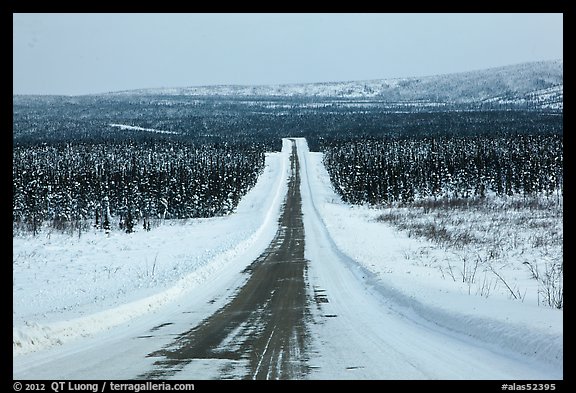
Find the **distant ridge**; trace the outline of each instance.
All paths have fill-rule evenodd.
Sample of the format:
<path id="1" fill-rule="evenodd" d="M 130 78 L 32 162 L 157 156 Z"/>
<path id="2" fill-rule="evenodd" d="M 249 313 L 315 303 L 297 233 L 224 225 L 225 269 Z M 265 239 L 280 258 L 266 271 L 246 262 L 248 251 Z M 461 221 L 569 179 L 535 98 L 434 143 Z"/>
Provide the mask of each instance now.
<path id="1" fill-rule="evenodd" d="M 337 98 L 346 99 L 374 99 L 391 102 L 418 101 L 461 104 L 482 102 L 503 104 L 529 101 L 541 106 L 562 110 L 563 102 L 563 59 L 546 61 L 530 62 L 513 65 L 466 72 L 428 76 L 360 81 L 248 86 L 240 85 L 225 85 L 171 88 L 155 88 L 113 92 L 105 95 L 175 95 L 198 96 L 283 97 Z"/>

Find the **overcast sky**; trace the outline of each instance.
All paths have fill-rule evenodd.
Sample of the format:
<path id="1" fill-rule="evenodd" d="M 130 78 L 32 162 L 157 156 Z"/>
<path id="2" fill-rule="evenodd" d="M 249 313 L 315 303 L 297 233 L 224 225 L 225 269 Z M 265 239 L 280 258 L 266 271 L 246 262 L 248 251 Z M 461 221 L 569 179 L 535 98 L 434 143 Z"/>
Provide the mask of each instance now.
<path id="1" fill-rule="evenodd" d="M 75 95 L 144 88 L 238 84 L 249 85 L 366 80 L 430 75 L 475 70 L 530 61 L 563 59 L 563 15 L 553 13 L 485 14 L 183 14 L 35 14 L 13 14 L 13 94 L 58 94 Z"/>

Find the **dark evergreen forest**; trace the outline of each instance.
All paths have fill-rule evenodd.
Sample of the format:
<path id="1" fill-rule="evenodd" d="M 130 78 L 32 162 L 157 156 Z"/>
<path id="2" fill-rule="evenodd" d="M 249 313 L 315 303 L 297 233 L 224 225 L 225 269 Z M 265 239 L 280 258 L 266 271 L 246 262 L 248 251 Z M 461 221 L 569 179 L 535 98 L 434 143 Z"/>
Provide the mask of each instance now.
<path id="1" fill-rule="evenodd" d="M 527 194 L 563 195 L 563 115 L 559 111 L 493 109 L 483 110 L 460 107 L 435 109 L 370 102 L 356 103 L 351 110 L 350 102 L 338 100 L 315 101 L 299 98 L 257 98 L 166 96 L 121 96 L 47 97 L 15 96 L 13 110 L 13 228 L 37 233 L 43 226 L 80 231 L 90 224 L 107 231 L 112 227 L 132 232 L 137 224 L 147 230 L 153 220 L 210 217 L 232 213 L 240 199 L 255 183 L 264 166 L 265 152 L 280 151 L 282 137 L 306 137 L 312 151 L 322 151 L 334 187 L 347 202 L 379 204 L 425 197 L 467 197 L 491 192 L 500 195 Z"/>
<path id="2" fill-rule="evenodd" d="M 549 135 L 469 136 L 460 137 L 452 136 L 409 138 L 388 138 L 346 142 L 336 141 L 325 149 L 324 162 L 336 191 L 342 196 L 343 200 L 355 204 L 385 204 L 393 202 L 411 202 L 417 199 L 430 197 L 439 198 L 468 198 L 474 196 L 484 197 L 489 193 L 500 196 L 529 195 L 563 196 L 563 141 L 561 135 Z"/>
<path id="3" fill-rule="evenodd" d="M 120 142 L 92 143 L 66 143 L 51 145 L 15 146 L 13 150 L 13 220 L 35 233 L 43 222 L 48 221 L 54 228 L 65 229 L 71 223 L 76 227 L 90 219 L 95 226 L 107 230 L 115 223 L 130 233 L 140 221 L 144 229 L 150 229 L 150 220 L 155 219 L 171 219 L 209 217 L 228 214 L 233 211 L 240 199 L 255 183 L 264 166 L 264 151 L 253 146 L 203 145 L 170 141 L 135 141 Z"/>

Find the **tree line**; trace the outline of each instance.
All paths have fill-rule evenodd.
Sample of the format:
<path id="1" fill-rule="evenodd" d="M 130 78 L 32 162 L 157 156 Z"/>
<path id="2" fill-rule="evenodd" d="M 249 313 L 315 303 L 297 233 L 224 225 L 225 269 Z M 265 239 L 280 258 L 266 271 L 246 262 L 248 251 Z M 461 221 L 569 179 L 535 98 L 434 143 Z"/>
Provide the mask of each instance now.
<path id="1" fill-rule="evenodd" d="M 501 110 L 480 110 L 442 107 L 437 109 L 426 106 L 397 106 L 383 102 L 327 101 L 289 97 L 237 99 L 223 97 L 151 96 L 109 97 L 105 96 L 61 97 L 15 97 L 13 108 L 13 138 L 15 143 L 24 144 L 51 143 L 65 141 L 84 141 L 91 142 L 150 139 L 162 139 L 180 141 L 193 141 L 200 144 L 229 143 L 244 143 L 263 144 L 268 151 L 280 151 L 282 137 L 306 137 L 311 151 L 321 151 L 325 140 L 339 139 L 385 137 L 416 137 L 450 135 L 463 136 L 505 134 L 547 134 L 563 132 L 563 111 Z M 110 126 L 110 124 L 121 124 L 165 131 L 174 134 L 156 134 Z M 345 103 L 358 104 L 347 107 Z"/>
<path id="2" fill-rule="evenodd" d="M 473 196 L 483 197 L 490 193 L 501 196 L 522 195 L 563 196 L 563 140 L 561 134 L 547 135 L 469 136 L 466 137 L 448 136 L 411 138 L 378 138 L 350 141 L 326 141 L 324 151 L 324 162 L 336 192 L 340 194 L 344 201 L 356 204 L 384 204 L 394 202 L 406 202 L 428 197 L 439 198 L 445 197 L 466 198 Z"/>
<path id="3" fill-rule="evenodd" d="M 232 146 L 227 144 L 199 145 L 189 142 L 163 140 L 137 141 L 121 141 L 96 143 L 72 142 L 48 144 L 18 145 L 13 146 L 13 222 L 15 227 L 36 233 L 46 224 L 57 229 L 81 229 L 87 221 L 106 231 L 115 225 L 127 232 L 132 232 L 137 224 L 141 224 L 144 229 L 150 229 L 151 219 L 191 218 L 208 217 L 228 214 L 234 210 L 242 196 L 255 184 L 264 167 L 265 153 L 261 146 L 249 144 Z"/>

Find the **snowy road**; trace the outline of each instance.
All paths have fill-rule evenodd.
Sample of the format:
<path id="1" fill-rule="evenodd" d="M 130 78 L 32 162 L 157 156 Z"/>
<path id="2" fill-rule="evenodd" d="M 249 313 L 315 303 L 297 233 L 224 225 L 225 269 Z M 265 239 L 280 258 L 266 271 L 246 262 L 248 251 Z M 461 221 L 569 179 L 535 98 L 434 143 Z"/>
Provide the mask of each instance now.
<path id="1" fill-rule="evenodd" d="M 543 365 L 522 359 L 515 354 L 507 353 L 488 343 L 475 341 L 465 336 L 454 333 L 420 317 L 411 310 L 403 307 L 388 299 L 376 287 L 368 273 L 362 270 L 359 265 L 338 250 L 330 236 L 315 205 L 315 195 L 311 193 L 310 178 L 307 169 L 308 148 L 305 140 L 298 139 L 298 149 L 302 170 L 302 194 L 304 222 L 306 237 L 306 257 L 309 261 L 309 281 L 314 292 L 322 294 L 324 300 L 319 303 L 314 313 L 315 323 L 311 326 L 313 340 L 318 356 L 312 356 L 311 365 L 315 371 L 310 377 L 322 379 L 536 379 L 561 378 L 556 372 Z"/>
<path id="2" fill-rule="evenodd" d="M 154 369 L 141 376 L 147 379 L 164 378 L 175 375 L 186 367 L 188 373 L 193 373 L 198 360 L 214 359 L 219 361 L 219 373 L 222 378 L 232 378 L 245 368 L 245 378 L 256 379 L 297 379 L 306 376 L 305 348 L 306 344 L 306 316 L 307 312 L 304 249 L 304 238 L 299 187 L 300 183 L 296 148 L 294 145 L 291 160 L 291 172 L 286 200 L 279 223 L 280 227 L 270 246 L 244 271 L 250 278 L 226 305 L 196 327 L 178 336 L 171 345 L 150 355 L 155 358 Z"/>
<path id="3" fill-rule="evenodd" d="M 317 209 L 311 185 L 308 147 L 304 139 L 293 139 L 295 154 L 290 157 L 291 174 L 285 203 L 280 216 L 278 232 L 268 249 L 241 273 L 234 276 L 224 275 L 156 312 L 120 327 L 58 347 L 14 358 L 14 379 L 247 379 L 558 379 L 563 377 L 557 369 L 439 326 L 389 299 L 374 284 L 371 277 L 336 247 Z"/>

